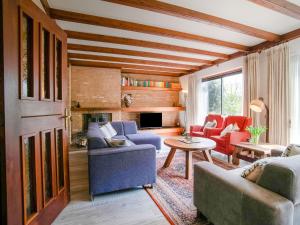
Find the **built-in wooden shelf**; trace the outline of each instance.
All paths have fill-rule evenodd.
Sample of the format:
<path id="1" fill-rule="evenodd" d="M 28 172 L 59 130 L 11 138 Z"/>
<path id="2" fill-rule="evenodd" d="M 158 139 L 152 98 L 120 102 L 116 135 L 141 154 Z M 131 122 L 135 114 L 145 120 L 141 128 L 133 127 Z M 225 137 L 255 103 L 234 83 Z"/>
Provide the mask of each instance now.
<path id="1" fill-rule="evenodd" d="M 75 111 L 80 112 L 89 111 L 87 112 L 92 111 L 121 111 L 121 108 L 109 108 L 93 107 L 87 107 L 83 108 L 72 108 L 71 111 Z"/>
<path id="2" fill-rule="evenodd" d="M 152 129 L 143 129 L 138 131 L 143 132 L 150 132 L 164 136 L 168 136 L 181 135 L 183 133 L 184 129 L 185 128 L 179 127 L 162 127 L 164 128 Z"/>
<path id="3" fill-rule="evenodd" d="M 122 111 L 125 112 L 164 112 L 185 111 L 185 107 L 129 107 L 127 108 L 122 108 Z"/>
<path id="4" fill-rule="evenodd" d="M 178 92 L 182 90 L 182 88 L 170 88 L 154 87 L 145 87 L 129 86 L 123 86 L 122 89 L 122 91 L 138 90 L 145 91 L 176 91 Z"/>
<path id="5" fill-rule="evenodd" d="M 114 111 L 131 112 L 170 112 L 181 111 L 185 111 L 185 107 L 141 107 L 115 108 L 110 108 L 92 107 L 88 107 L 84 108 L 73 108 L 72 111 L 79 112 L 83 112 L 102 111 Z"/>

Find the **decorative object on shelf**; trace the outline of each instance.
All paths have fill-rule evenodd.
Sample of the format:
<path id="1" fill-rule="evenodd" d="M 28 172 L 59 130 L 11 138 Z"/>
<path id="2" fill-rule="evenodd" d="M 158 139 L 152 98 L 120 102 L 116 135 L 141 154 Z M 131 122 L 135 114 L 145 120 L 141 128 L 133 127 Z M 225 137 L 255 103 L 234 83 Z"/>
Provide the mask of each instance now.
<path id="1" fill-rule="evenodd" d="M 124 94 L 122 98 L 122 100 L 124 104 L 127 108 L 130 107 L 133 101 L 133 99 L 132 94 Z"/>
<path id="2" fill-rule="evenodd" d="M 251 101 L 250 104 L 249 108 L 254 111 L 260 113 L 265 109 L 266 111 L 266 142 L 269 143 L 269 130 L 268 132 L 269 124 L 269 110 L 268 106 L 264 103 L 264 99 L 261 97 L 257 99 Z"/>
<path id="3" fill-rule="evenodd" d="M 71 101 L 71 106 L 72 110 L 74 108 L 80 108 L 80 105 L 78 101 Z"/>
<path id="4" fill-rule="evenodd" d="M 260 137 L 265 131 L 266 133 L 267 128 L 266 127 L 262 127 L 260 126 L 256 127 L 250 126 L 251 127 L 247 127 L 246 130 L 250 132 L 251 136 L 250 142 L 254 144 L 258 144 L 259 142 Z"/>

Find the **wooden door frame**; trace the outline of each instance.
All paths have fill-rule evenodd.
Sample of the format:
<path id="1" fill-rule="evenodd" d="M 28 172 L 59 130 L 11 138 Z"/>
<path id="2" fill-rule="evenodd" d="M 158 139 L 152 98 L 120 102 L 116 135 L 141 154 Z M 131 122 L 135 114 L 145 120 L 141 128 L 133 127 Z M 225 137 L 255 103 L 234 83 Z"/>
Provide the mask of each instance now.
<path id="1" fill-rule="evenodd" d="M 5 147 L 4 149 L 5 143 L 5 133 L 4 128 L 5 130 L 4 123 L 4 90 L 4 59 L 3 32 L 3 0 L 1 0 L 0 3 L 0 30 L 1 34 L 0 39 L 0 184 L 1 182 L 0 189 L 0 224 L 6 224 L 7 219 L 6 217 L 7 211 L 5 205 L 6 207 L 6 179 L 5 166 L 6 168 L 5 161 Z"/>
<path id="2" fill-rule="evenodd" d="M 30 0 L 1 0 L 0 6 L 1 14 L 1 23 L 0 27 L 1 33 L 0 56 L 0 149 L 0 182 L 1 180 L 0 197 L 0 224 L 19 225 L 23 224 L 23 205 L 21 163 L 20 143 L 17 139 L 16 131 L 21 131 L 21 127 L 19 120 L 21 114 L 19 106 L 20 104 L 19 85 L 16 81 L 19 76 L 19 15 L 19 6 L 25 9 L 30 9 L 35 15 L 33 16 L 38 16 L 38 20 L 51 29 L 57 31 L 58 38 L 66 40 L 66 35 L 57 25 Z M 32 224 L 48 224 L 52 222 L 54 217 L 61 211 L 57 209 L 64 207 L 69 201 L 68 159 L 68 154 L 65 153 L 64 157 L 66 173 L 65 186 L 65 193 L 57 197 L 55 204 L 49 204 L 47 213 L 43 209 L 39 214 L 39 218 L 32 222 Z M 66 74 L 62 83 L 68 85 L 67 70 L 67 56 L 62 61 L 64 71 L 61 73 Z M 64 144 L 67 144 L 67 131 L 65 131 Z M 62 51 L 66 53 L 66 42 L 62 46 Z M 67 88 L 63 88 L 63 96 L 67 95 Z M 65 103 L 66 105 L 68 100 L 66 97 Z"/>

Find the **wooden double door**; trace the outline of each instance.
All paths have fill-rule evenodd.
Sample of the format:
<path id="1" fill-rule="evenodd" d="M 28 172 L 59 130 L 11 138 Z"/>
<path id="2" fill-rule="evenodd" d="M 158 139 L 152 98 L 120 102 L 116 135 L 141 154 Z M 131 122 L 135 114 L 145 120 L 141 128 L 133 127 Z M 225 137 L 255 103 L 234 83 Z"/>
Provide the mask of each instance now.
<path id="1" fill-rule="evenodd" d="M 40 224 L 46 225 L 51 223 L 69 201 L 68 147 L 67 128 L 68 123 L 67 110 L 67 51 L 66 34 L 44 13 L 30 0 L 2 0 L 1 4 L 2 14 L 2 33 L 1 72 L 4 78 L 0 80 L 1 84 L 1 123 L 1 156 L 1 224 L 15 225 Z"/>

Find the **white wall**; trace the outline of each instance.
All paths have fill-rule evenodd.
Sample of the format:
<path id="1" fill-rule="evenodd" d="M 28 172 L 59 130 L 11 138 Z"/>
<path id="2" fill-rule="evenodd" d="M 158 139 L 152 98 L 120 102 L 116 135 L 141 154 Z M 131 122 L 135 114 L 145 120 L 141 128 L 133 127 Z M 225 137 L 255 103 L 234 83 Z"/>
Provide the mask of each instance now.
<path id="1" fill-rule="evenodd" d="M 40 1 L 41 0 L 32 0 L 41 10 L 45 12 L 45 11 Z"/>

